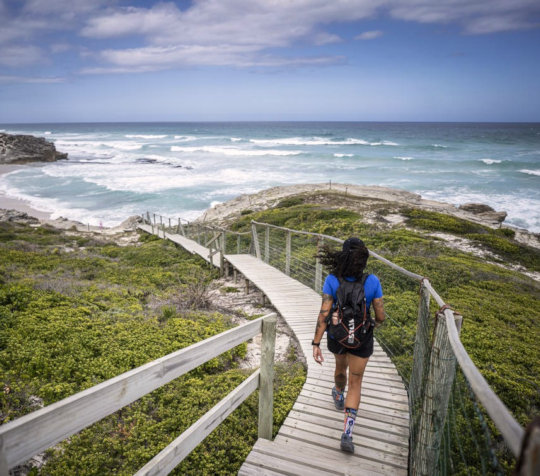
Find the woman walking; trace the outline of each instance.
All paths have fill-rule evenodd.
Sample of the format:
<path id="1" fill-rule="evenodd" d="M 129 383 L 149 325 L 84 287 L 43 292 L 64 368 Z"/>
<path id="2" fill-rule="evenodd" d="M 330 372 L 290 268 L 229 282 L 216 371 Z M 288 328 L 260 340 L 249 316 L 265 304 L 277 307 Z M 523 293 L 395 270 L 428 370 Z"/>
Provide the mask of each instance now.
<path id="1" fill-rule="evenodd" d="M 352 433 L 360 401 L 362 378 L 368 361 L 373 352 L 373 327 L 377 327 L 385 320 L 382 289 L 379 279 L 374 275 L 363 274 L 370 254 L 362 240 L 352 237 L 343 242 L 342 250 L 333 252 L 327 247 L 323 248 L 320 257 L 322 264 L 331 271 L 324 282 L 322 302 L 312 343 L 314 360 L 321 365 L 324 360 L 320 344 L 324 333 L 328 328 L 327 347 L 335 355 L 334 387 L 331 392 L 336 409 L 344 412 L 344 429 L 341 439 L 341 450 L 353 453 Z M 371 321 L 370 312 L 371 303 L 375 313 L 375 322 Z M 349 386 L 345 397 L 344 393 L 348 381 Z M 350 300 L 359 301 L 355 304 Z M 351 321 L 353 313 L 355 318 Z"/>

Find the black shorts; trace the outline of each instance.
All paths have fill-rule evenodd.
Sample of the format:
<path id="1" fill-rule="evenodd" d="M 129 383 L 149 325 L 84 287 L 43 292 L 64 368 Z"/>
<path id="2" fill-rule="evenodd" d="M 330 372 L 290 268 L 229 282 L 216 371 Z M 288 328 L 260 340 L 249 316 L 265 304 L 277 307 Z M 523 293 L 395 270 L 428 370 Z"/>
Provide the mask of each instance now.
<path id="1" fill-rule="evenodd" d="M 355 349 L 350 349 L 340 344 L 337 340 L 333 339 L 327 334 L 327 344 L 328 350 L 334 354 L 343 354 L 347 353 L 364 358 L 370 357 L 373 353 L 373 344 L 374 346 L 373 332 L 371 331 L 364 342 L 361 345 L 361 346 Z"/>

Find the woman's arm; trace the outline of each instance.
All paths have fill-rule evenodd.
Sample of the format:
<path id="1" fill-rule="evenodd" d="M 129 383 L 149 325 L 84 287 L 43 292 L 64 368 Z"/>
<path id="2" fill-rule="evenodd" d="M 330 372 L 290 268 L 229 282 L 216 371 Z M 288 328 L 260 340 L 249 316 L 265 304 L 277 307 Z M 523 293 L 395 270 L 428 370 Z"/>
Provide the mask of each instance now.
<path id="1" fill-rule="evenodd" d="M 314 339 L 313 340 L 314 344 L 320 344 L 318 345 L 313 345 L 313 357 L 317 363 L 321 364 L 324 360 L 320 346 L 324 333 L 327 327 L 327 320 L 330 313 L 332 309 L 333 301 L 333 297 L 328 294 L 323 294 L 321 308 L 317 320 Z"/>
<path id="2" fill-rule="evenodd" d="M 375 328 L 379 327 L 383 322 L 385 319 L 384 307 L 383 303 L 383 299 L 382 297 L 380 298 L 374 298 L 372 301 L 373 306 L 375 313 Z"/>

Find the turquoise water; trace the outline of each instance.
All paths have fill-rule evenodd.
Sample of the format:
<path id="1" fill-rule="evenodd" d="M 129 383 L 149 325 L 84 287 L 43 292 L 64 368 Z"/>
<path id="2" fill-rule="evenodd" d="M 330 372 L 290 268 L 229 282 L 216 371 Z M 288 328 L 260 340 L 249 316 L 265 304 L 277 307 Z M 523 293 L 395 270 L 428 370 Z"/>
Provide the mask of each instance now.
<path id="1" fill-rule="evenodd" d="M 58 150 L 69 153 L 69 160 L 19 170 L 0 178 L 0 189 L 8 195 L 29 200 L 35 208 L 91 224 L 115 225 L 131 215 L 150 210 L 169 216 L 181 216 L 192 220 L 208 207 L 243 193 L 251 193 L 273 186 L 299 183 L 336 182 L 393 187 L 419 193 L 425 198 L 439 200 L 458 205 L 467 202 L 482 202 L 509 213 L 506 223 L 540 233 L 540 124 L 402 123 L 133 123 L 0 125 L 0 130 L 9 133 L 35 134 L 54 142 Z"/>

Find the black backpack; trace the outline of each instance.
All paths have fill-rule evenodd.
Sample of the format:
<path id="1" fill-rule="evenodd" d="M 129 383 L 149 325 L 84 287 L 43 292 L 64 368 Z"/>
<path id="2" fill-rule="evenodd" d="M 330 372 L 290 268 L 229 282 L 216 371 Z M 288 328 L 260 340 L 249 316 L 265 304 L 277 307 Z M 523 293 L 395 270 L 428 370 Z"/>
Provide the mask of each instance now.
<path id="1" fill-rule="evenodd" d="M 359 348 L 370 334 L 372 322 L 369 309 L 367 309 L 364 286 L 366 280 L 369 274 L 363 274 L 361 279 L 354 282 L 352 282 L 339 278 L 340 285 L 337 291 L 337 305 L 338 317 L 337 322 L 330 316 L 328 327 L 329 336 L 337 341 L 346 348 L 353 349 Z"/>

